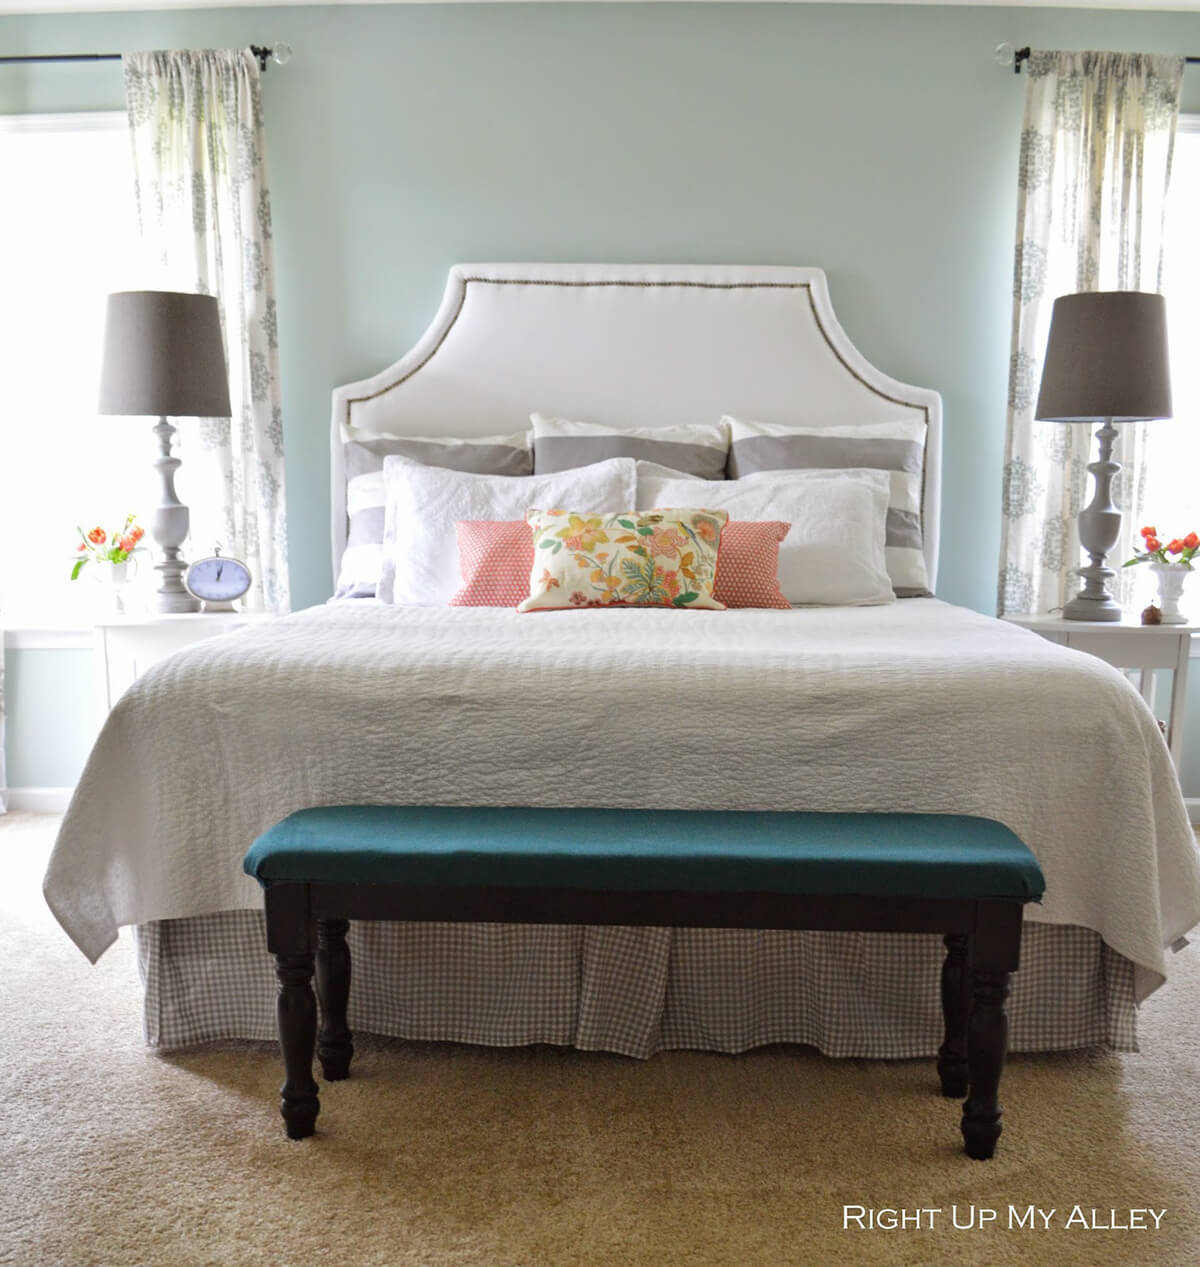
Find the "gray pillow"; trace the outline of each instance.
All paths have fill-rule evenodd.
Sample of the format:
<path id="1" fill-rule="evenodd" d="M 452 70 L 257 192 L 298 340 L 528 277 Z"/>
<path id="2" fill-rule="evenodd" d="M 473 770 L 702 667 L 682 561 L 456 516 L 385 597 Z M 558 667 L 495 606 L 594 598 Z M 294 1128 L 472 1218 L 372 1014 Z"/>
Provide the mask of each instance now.
<path id="1" fill-rule="evenodd" d="M 687 475 L 711 480 L 724 478 L 728 449 L 728 428 L 723 424 L 694 424 L 656 428 L 621 429 L 609 426 L 547 417 L 536 412 L 532 416 L 534 443 L 534 469 L 537 474 L 551 473 L 583 466 L 618 457 L 626 457 L 655 463 Z"/>
<path id="2" fill-rule="evenodd" d="M 897 597 L 929 596 L 930 592 L 923 548 L 922 512 L 926 425 L 918 419 L 824 427 L 754 423 L 726 417 L 731 437 L 727 475 L 731 480 L 769 470 L 804 469 L 843 471 L 866 469 L 887 471 L 890 482 L 885 545 L 888 572 Z"/>

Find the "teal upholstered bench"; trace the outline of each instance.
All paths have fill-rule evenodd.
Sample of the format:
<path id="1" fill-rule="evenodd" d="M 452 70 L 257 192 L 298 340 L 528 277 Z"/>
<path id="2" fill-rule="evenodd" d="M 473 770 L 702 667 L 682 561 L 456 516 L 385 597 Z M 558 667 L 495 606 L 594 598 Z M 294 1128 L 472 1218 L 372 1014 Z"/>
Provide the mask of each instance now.
<path id="1" fill-rule="evenodd" d="M 946 1032 L 937 1063 L 943 1094 L 965 1098 L 961 1127 L 968 1155 L 990 1158 L 1001 1130 L 998 1089 L 1008 1044 L 1005 1007 L 1010 973 L 1018 968 L 1024 903 L 1041 898 L 1045 881 L 1034 855 L 1010 830 L 993 821 L 959 816 L 579 809 L 340 806 L 301 810 L 260 835 L 246 855 L 244 868 L 264 885 L 268 949 L 274 954 L 279 985 L 277 1016 L 285 1073 L 280 1105 L 289 1137 L 312 1135 L 319 1105 L 312 1069 L 314 1046 L 327 1080 L 346 1078 L 354 1048 L 346 1021 L 351 966 L 345 936 L 351 919 L 940 932 L 948 949 L 940 980 Z M 321 1011 L 320 1032 L 312 986 L 314 970 Z"/>

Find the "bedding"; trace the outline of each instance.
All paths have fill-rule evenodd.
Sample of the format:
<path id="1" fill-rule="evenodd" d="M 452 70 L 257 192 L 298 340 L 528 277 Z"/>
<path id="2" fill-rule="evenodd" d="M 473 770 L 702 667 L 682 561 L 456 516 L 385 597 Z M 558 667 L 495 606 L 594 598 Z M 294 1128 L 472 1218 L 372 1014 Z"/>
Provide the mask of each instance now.
<path id="1" fill-rule="evenodd" d="M 258 908 L 258 887 L 240 872 L 240 859 L 255 836 L 296 808 L 331 803 L 503 804 L 958 813 L 995 818 L 1031 846 L 1047 875 L 1047 897 L 1028 919 L 1091 929 L 1134 966 L 1136 995 L 1143 998 L 1166 977 L 1165 949 L 1200 921 L 1200 864 L 1173 766 L 1154 718 L 1130 683 L 1109 665 L 1005 623 L 929 599 L 878 607 L 676 613 L 628 608 L 525 616 L 503 609 L 334 603 L 194 645 L 147 670 L 114 707 L 88 760 L 49 863 L 44 889 L 58 920 L 89 958 L 97 959 L 123 925 Z"/>
<path id="2" fill-rule="evenodd" d="M 902 420 L 826 427 L 758 423 L 725 416 L 722 421 L 730 427 L 730 444 L 727 474 L 733 480 L 764 471 L 786 469 L 877 469 L 889 472 L 890 492 L 887 520 L 886 551 L 887 566 L 897 597 L 924 596 L 931 592 L 926 562 L 921 511 L 925 476 L 927 427 L 924 422 Z"/>
<path id="3" fill-rule="evenodd" d="M 725 471 L 729 442 L 729 431 L 725 422 L 710 424 L 699 423 L 653 428 L 619 428 L 546 416 L 536 412 L 530 417 L 533 427 L 535 472 L 540 474 L 582 466 L 615 457 L 625 457 L 656 462 L 688 474 L 707 479 L 721 479 Z"/>
<path id="4" fill-rule="evenodd" d="M 779 584 L 789 604 L 859 605 L 892 602 L 894 595 L 886 564 L 884 537 L 889 495 L 888 473 L 880 471 L 837 472 L 792 470 L 773 470 L 735 480 L 708 481 L 690 480 L 655 464 L 638 462 L 638 508 L 666 505 L 699 504 L 724 509 L 736 520 L 787 520 L 791 525 L 779 551 Z"/>
<path id="5" fill-rule="evenodd" d="M 400 455 L 429 466 L 481 474 L 524 476 L 533 473 L 531 432 L 467 439 L 444 437 L 406 437 L 368 433 L 344 426 L 340 428 L 346 483 L 347 540 L 335 585 L 335 597 L 375 597 L 383 562 L 382 552 L 386 500 L 383 473 L 383 461 L 389 455 Z"/>
<path id="6" fill-rule="evenodd" d="M 535 503 L 550 506 L 579 505 L 600 511 L 616 511 L 633 505 L 636 498 L 636 465 L 631 458 L 617 458 L 562 472 L 522 477 L 479 475 L 426 466 L 398 455 L 384 459 L 384 478 L 387 497 L 382 565 L 378 596 L 382 602 L 403 605 L 449 605 L 460 585 L 455 523 L 461 520 L 508 520 L 522 518 Z"/>

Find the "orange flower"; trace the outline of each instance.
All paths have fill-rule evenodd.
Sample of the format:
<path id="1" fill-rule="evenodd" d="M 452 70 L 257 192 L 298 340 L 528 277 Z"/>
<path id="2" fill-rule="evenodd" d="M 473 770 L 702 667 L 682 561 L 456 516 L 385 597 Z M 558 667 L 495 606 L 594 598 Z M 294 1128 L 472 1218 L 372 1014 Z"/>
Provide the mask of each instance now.
<path id="1" fill-rule="evenodd" d="M 94 544 L 99 545 L 105 543 L 107 536 L 104 530 L 99 527 L 94 527 L 87 535 L 89 541 Z"/>
<path id="2" fill-rule="evenodd" d="M 1181 539 L 1175 538 L 1166 547 L 1167 553 L 1178 554 L 1184 550 L 1184 544 Z"/>
<path id="3" fill-rule="evenodd" d="M 540 583 L 544 592 L 549 592 L 549 590 L 556 587 L 560 587 L 561 583 L 560 580 L 552 575 L 549 569 L 544 569 L 543 576 Z"/>
<path id="4" fill-rule="evenodd" d="M 131 530 L 129 535 L 135 544 L 144 536 L 144 528 L 136 524 Z"/>
<path id="5" fill-rule="evenodd" d="M 1194 532 L 1189 532 L 1183 539 L 1183 543 L 1186 548 L 1195 550 L 1200 544 L 1200 537 Z"/>
<path id="6" fill-rule="evenodd" d="M 136 545 L 136 539 L 131 535 L 127 535 L 119 538 L 117 544 L 119 549 L 127 553 L 132 552 Z"/>
<path id="7" fill-rule="evenodd" d="M 1155 536 L 1151 535 L 1146 537 L 1145 542 L 1145 547 L 1148 552 L 1153 552 L 1160 549 L 1162 543 Z"/>
<path id="8" fill-rule="evenodd" d="M 1156 537 L 1157 531 L 1154 526 L 1147 526 L 1149 527 L 1144 527 L 1140 530 L 1140 534 L 1145 538 Z"/>

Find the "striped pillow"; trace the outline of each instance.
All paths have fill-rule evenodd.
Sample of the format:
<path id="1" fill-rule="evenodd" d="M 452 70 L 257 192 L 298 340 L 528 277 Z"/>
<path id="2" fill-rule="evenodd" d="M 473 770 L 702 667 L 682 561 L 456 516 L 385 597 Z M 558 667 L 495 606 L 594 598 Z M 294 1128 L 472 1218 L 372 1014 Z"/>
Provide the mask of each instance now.
<path id="1" fill-rule="evenodd" d="M 795 469 L 851 470 L 867 469 L 888 471 L 890 486 L 885 543 L 886 567 L 897 597 L 928 596 L 930 592 L 924 554 L 921 515 L 926 429 L 924 421 L 910 420 L 831 427 L 813 427 L 755 423 L 726 417 L 731 437 L 727 474 L 731 480 L 766 470 Z"/>
<path id="2" fill-rule="evenodd" d="M 386 456 L 399 455 L 429 466 L 478 474 L 525 476 L 532 474 L 531 432 L 471 439 L 403 437 L 356 432 L 352 436 L 343 428 L 344 453 L 347 488 L 348 535 L 334 597 L 375 597 L 383 562 L 382 546 L 385 510 L 383 463 Z"/>
<path id="3" fill-rule="evenodd" d="M 547 417 L 535 412 L 532 416 L 534 443 L 534 471 L 539 474 L 574 468 L 616 457 L 625 457 L 654 462 L 691 476 L 707 479 L 724 479 L 728 449 L 729 435 L 726 423 L 671 426 L 656 428 L 619 429 L 610 426 Z"/>

